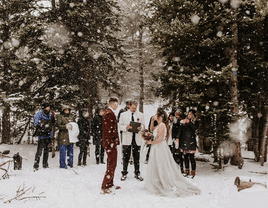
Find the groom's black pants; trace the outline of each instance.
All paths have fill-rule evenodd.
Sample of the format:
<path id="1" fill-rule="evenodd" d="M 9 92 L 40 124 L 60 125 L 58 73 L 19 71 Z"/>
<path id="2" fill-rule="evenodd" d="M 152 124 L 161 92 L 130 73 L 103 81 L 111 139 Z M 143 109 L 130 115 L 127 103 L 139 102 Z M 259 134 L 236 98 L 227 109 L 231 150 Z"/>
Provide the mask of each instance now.
<path id="1" fill-rule="evenodd" d="M 138 145 L 132 143 L 132 145 L 124 145 L 122 146 L 123 150 L 123 169 L 122 173 L 123 175 L 127 175 L 128 174 L 128 170 L 127 172 L 130 157 L 131 153 L 131 149 L 132 147 L 132 151 L 134 162 L 134 166 L 135 172 L 134 170 L 135 175 L 139 175 L 140 173 L 139 169 L 140 163 L 139 165 L 140 155 L 140 146 L 136 146 Z"/>

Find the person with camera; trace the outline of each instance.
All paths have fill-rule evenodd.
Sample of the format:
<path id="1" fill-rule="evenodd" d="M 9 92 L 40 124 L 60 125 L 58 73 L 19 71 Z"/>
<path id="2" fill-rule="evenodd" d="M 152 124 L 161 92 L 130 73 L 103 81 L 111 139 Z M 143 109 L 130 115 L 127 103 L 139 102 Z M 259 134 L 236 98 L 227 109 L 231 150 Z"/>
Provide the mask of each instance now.
<path id="1" fill-rule="evenodd" d="M 34 125 L 36 128 L 34 135 L 34 136 L 38 136 L 38 138 L 37 151 L 35 155 L 34 164 L 33 168 L 38 171 L 40 159 L 42 152 L 43 150 L 43 168 L 48 168 L 48 164 L 49 146 L 51 142 L 52 134 L 52 128 L 55 124 L 55 119 L 50 112 L 50 104 L 46 103 L 42 104 L 42 110 L 36 113 L 34 117 Z"/>

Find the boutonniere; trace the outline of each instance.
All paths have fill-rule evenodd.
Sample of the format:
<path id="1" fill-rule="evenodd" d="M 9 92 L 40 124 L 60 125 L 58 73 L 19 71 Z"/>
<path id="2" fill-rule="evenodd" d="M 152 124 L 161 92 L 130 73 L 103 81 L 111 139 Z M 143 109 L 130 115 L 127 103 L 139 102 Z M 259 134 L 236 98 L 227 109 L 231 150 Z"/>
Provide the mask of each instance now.
<path id="1" fill-rule="evenodd" d="M 139 118 L 137 118 L 137 122 L 139 122 Z"/>

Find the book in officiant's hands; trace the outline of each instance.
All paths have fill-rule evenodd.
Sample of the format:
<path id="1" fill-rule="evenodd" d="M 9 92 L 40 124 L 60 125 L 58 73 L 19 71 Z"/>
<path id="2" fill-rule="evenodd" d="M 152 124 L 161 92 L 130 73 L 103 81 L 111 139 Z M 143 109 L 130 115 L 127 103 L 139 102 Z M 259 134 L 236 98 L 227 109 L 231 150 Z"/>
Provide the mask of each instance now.
<path id="1" fill-rule="evenodd" d="M 131 120 L 129 125 L 133 128 L 129 129 L 128 130 L 128 131 L 134 133 L 138 133 L 139 132 L 138 127 L 142 126 L 141 125 L 141 123 L 132 121 Z"/>

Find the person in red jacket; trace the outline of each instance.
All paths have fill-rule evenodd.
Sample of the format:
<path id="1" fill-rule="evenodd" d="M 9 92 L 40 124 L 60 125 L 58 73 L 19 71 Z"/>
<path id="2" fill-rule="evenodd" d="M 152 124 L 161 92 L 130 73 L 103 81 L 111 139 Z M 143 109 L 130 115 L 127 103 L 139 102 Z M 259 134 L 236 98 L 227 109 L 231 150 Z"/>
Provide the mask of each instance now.
<path id="1" fill-rule="evenodd" d="M 103 133 L 102 137 L 103 141 L 103 146 L 106 152 L 107 156 L 107 169 L 104 177 L 103 182 L 101 187 L 104 194 L 108 194 L 112 193 L 111 187 L 112 188 L 113 186 L 116 190 L 121 188 L 118 186 L 114 186 L 113 180 L 114 178 L 114 174 L 117 163 L 117 146 L 119 142 L 118 130 L 116 117 L 114 113 L 118 106 L 118 99 L 116 98 L 110 98 L 109 101 L 109 106 L 105 112 L 103 116 Z"/>

